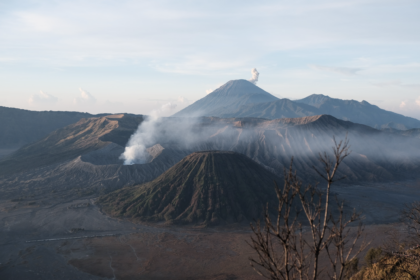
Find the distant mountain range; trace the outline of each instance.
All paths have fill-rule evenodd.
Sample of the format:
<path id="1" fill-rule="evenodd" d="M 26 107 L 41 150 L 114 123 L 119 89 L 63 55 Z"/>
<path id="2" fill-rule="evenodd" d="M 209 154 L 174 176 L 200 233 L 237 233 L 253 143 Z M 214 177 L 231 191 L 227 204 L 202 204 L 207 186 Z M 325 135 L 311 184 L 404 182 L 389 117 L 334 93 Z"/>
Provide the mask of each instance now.
<path id="1" fill-rule="evenodd" d="M 149 163 L 136 165 L 135 169 L 149 168 L 150 163 L 160 163 L 159 172 L 165 171 L 162 167 L 168 168 L 192 152 L 207 150 L 232 151 L 246 155 L 269 170 L 280 175 L 284 167 L 288 167 L 291 157 L 295 157 L 295 165 L 304 176 L 317 176 L 310 167 L 317 164 L 318 152 L 330 151 L 333 141 L 332 136 L 343 138 L 347 132 L 353 152 L 346 162 L 347 168 L 342 170 L 351 181 L 395 179 L 419 167 L 419 134 L 417 130 L 401 131 L 382 131 L 363 125 L 337 119 L 328 115 L 320 115 L 310 117 L 269 120 L 254 118 L 237 118 L 225 119 L 204 117 L 197 119 L 193 126 L 185 126 L 183 118 L 164 118 L 160 124 L 175 128 L 182 137 L 178 140 L 166 134 L 161 137 L 156 137 L 154 145 L 148 149 L 150 155 Z M 144 118 L 127 115 L 112 115 L 104 117 L 84 119 L 76 123 L 53 132 L 43 139 L 22 148 L 0 161 L 0 177 L 80 158 L 77 164 L 88 163 L 97 169 L 113 167 L 117 170 L 130 166 L 122 166 L 122 162 L 119 158 L 129 138 L 136 130 Z"/>
<path id="2" fill-rule="evenodd" d="M 332 98 L 324 95 L 314 94 L 303 99 L 299 100 L 279 99 L 250 82 L 246 80 L 232 80 L 196 102 L 173 115 L 175 117 L 198 117 L 202 116 L 226 118 L 262 118 L 266 119 L 295 118 L 327 114 L 339 119 L 367 125 L 376 128 L 390 131 L 399 130 L 406 130 L 414 128 L 420 128 L 419 120 L 388 111 L 382 109 L 365 101 L 344 100 Z M 110 114 L 99 114 L 95 115 L 79 112 L 41 111 L 32 111 L 0 106 L 0 159 L 20 147 L 38 141 L 57 129 L 73 124 L 84 118 L 102 117 Z M 132 114 L 124 114 L 132 116 L 137 116 Z"/>
<path id="3" fill-rule="evenodd" d="M 420 128 L 420 120 L 384 110 L 365 101 L 360 102 L 353 100 L 344 100 L 332 98 L 321 94 L 314 94 L 299 100 L 280 99 L 270 94 L 248 81 L 244 80 L 234 80 L 227 83 L 191 105 L 173 115 L 175 117 L 186 117 L 211 116 L 225 118 L 242 118 L 246 117 L 272 119 L 285 118 L 292 118 L 310 116 L 327 114 L 339 119 L 367 125 L 378 129 L 387 128 L 398 129 L 403 130 L 413 128 Z"/>

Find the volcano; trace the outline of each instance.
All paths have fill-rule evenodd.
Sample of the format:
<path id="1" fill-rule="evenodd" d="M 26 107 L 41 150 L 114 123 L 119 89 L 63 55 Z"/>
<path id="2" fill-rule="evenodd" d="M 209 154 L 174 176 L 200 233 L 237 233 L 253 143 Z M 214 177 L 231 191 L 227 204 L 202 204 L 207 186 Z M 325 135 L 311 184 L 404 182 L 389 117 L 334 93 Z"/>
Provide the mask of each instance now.
<path id="1" fill-rule="evenodd" d="M 231 80 L 203 98 L 197 101 L 186 108 L 173 115 L 175 117 L 188 117 L 211 116 L 218 116 L 226 112 L 235 111 L 242 106 L 248 104 L 255 104 L 269 102 L 278 100 L 278 98 L 265 91 L 254 84 L 246 80 L 241 79 L 239 80 Z"/>
<path id="2" fill-rule="evenodd" d="M 173 115 L 173 117 L 200 117 L 205 116 L 209 117 L 230 118 L 262 118 L 267 119 L 294 118 L 321 115 L 331 115 L 338 119 L 366 125 L 370 126 L 377 129 L 395 129 L 402 130 L 414 128 L 420 128 L 420 120 L 409 117 L 379 108 L 378 106 L 371 104 L 366 101 L 346 100 L 339 99 L 320 94 L 313 94 L 305 98 L 298 100 L 280 99 L 274 96 L 252 83 L 246 80 L 231 80 L 203 98 Z"/>
<path id="3" fill-rule="evenodd" d="M 235 152 L 213 151 L 193 152 L 153 181 L 137 186 L 124 188 L 98 198 L 98 203 L 107 214 L 120 217 L 127 217 L 143 221 L 165 221 L 169 223 L 211 225 L 241 222 L 263 217 L 265 207 L 268 202 L 271 212 L 276 205 L 277 199 L 273 181 L 280 182 L 281 179 L 246 156 Z"/>

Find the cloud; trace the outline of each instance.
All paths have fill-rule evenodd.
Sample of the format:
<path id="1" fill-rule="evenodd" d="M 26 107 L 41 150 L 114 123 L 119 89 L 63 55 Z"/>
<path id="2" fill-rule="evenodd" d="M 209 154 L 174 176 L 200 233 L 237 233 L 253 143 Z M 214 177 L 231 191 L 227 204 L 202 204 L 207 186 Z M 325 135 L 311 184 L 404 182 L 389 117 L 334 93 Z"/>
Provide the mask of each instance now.
<path id="1" fill-rule="evenodd" d="M 34 94 L 30 97 L 28 101 L 30 104 L 37 105 L 51 105 L 55 104 L 58 100 L 58 98 L 50 94 L 46 93 L 45 93 L 42 91 L 41 90 L 39 94 Z"/>
<path id="2" fill-rule="evenodd" d="M 316 65 L 311 65 L 311 69 L 312 68 L 316 70 L 329 72 L 343 75 L 350 76 L 357 75 L 357 72 L 364 70 L 361 68 L 357 68 L 339 67 L 332 67 Z"/>
<path id="3" fill-rule="evenodd" d="M 79 88 L 80 93 L 81 91 L 80 97 L 74 99 L 74 104 L 77 105 L 92 105 L 96 103 L 96 99 L 93 95 L 86 91 L 81 88 Z"/>
<path id="4" fill-rule="evenodd" d="M 373 83 L 371 84 L 380 87 L 392 87 L 392 86 L 405 88 L 409 89 L 418 90 L 420 89 L 420 84 L 405 84 L 398 80 L 390 80 L 392 81 L 379 82 Z"/>
<path id="5" fill-rule="evenodd" d="M 207 95 L 213 92 L 215 90 L 211 89 L 207 89 L 206 91 L 206 95 Z"/>
<path id="6" fill-rule="evenodd" d="M 401 82 L 397 80 L 392 80 L 394 81 L 377 82 L 371 84 L 374 85 L 378 87 L 382 87 L 397 86 L 401 85 Z"/>
<path id="7" fill-rule="evenodd" d="M 151 64 L 153 68 L 160 72 L 167 73 L 187 74 L 202 75 L 207 75 L 210 73 L 224 73 L 226 74 L 232 72 L 232 69 L 239 69 L 243 67 L 249 61 L 250 57 L 244 59 L 243 57 L 239 58 L 240 57 L 233 58 L 234 55 L 224 54 L 220 54 L 216 55 L 209 53 L 198 53 L 200 54 L 181 56 L 178 58 L 167 60 L 163 62 L 158 60 L 156 63 Z"/>
<path id="8" fill-rule="evenodd" d="M 25 29 L 32 31 L 44 32 L 48 32 L 53 30 L 53 29 L 57 28 L 57 20 L 52 18 L 49 16 L 39 14 L 35 13 L 25 12 L 20 12 L 16 14 L 17 18 L 21 21 L 26 28 Z"/>
<path id="9" fill-rule="evenodd" d="M 401 86 L 409 89 L 418 90 L 420 89 L 420 84 L 402 84 Z"/>
<path id="10" fill-rule="evenodd" d="M 167 103 L 161 106 L 161 111 L 164 112 L 170 111 L 174 110 L 177 106 L 177 104 L 169 102 L 170 103 Z"/>
<path id="11" fill-rule="evenodd" d="M 408 99 L 402 100 L 398 106 L 398 108 L 404 111 L 405 112 L 412 111 L 412 112 L 416 111 L 417 113 L 419 106 L 420 108 L 420 96 L 416 98 L 418 99 Z"/>
<path id="12" fill-rule="evenodd" d="M 181 105 L 188 105 L 190 104 L 190 100 L 189 100 L 186 98 L 182 96 L 179 96 L 177 99 L 177 103 L 179 103 Z"/>

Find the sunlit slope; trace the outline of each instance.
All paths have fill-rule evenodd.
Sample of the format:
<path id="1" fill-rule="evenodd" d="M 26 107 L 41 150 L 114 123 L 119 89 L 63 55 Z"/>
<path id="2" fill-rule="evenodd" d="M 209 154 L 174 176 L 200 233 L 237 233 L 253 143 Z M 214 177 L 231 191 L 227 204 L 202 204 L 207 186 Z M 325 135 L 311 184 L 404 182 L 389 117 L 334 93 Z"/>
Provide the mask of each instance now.
<path id="1" fill-rule="evenodd" d="M 0 174 L 4 175 L 52 164 L 72 159 L 89 152 L 103 148 L 111 143 L 115 143 L 124 147 L 129 138 L 143 119 L 142 117 L 134 117 L 122 115 L 111 115 L 105 117 L 82 119 L 76 123 L 57 130 L 51 133 L 43 139 L 35 143 L 23 147 L 0 162 Z"/>
<path id="2" fill-rule="evenodd" d="M 164 221 L 178 223 L 194 223 L 215 224 L 229 222 L 239 222 L 261 217 L 267 202 L 273 207 L 276 203 L 276 195 L 274 189 L 274 181 L 281 183 L 279 178 L 246 156 L 234 152 L 212 151 L 194 153 L 186 157 L 167 171 L 151 182 L 141 185 L 122 189 L 99 198 L 98 203 L 102 206 L 104 211 L 112 215 L 127 217 L 148 221 Z"/>

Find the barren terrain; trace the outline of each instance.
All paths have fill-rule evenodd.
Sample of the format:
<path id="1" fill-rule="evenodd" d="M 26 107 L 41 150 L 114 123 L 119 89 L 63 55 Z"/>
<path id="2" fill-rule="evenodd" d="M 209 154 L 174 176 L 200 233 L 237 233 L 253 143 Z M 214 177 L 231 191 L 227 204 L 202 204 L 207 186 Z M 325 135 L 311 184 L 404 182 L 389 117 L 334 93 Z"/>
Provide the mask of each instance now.
<path id="1" fill-rule="evenodd" d="M 221 279 L 259 279 L 249 266 L 248 257 L 253 254 L 245 241 L 249 239 L 251 232 L 247 227 L 235 228 L 202 228 L 165 226 L 161 224 L 135 224 L 128 221 L 111 218 L 101 213 L 91 197 L 81 198 L 57 195 L 53 193 L 37 196 L 29 191 L 26 196 L 20 199 L 4 199 L 0 201 L 0 279 L 7 279 Z M 394 230 L 400 231 L 404 229 L 398 222 L 402 203 L 412 201 L 419 197 L 418 184 L 414 181 L 399 183 L 336 186 L 335 191 L 346 197 L 349 205 L 363 211 L 366 217 L 368 238 L 373 239 L 372 247 L 381 244 L 386 237 L 387 232 Z"/>
<path id="2" fill-rule="evenodd" d="M 364 214 L 367 234 L 375 237 L 372 246 L 379 245 L 386 237 L 388 231 L 404 229 L 399 222 L 399 214 L 405 203 L 416 201 L 420 196 L 420 181 L 416 181 L 418 166 L 418 138 L 381 132 L 368 127 L 337 120 L 329 116 L 323 116 L 269 121 L 258 119 L 229 119 L 205 118 L 196 128 L 205 130 L 201 140 L 188 149 L 177 142 L 164 137 L 149 148 L 150 157 L 145 164 L 123 165 L 119 158 L 129 138 L 139 123 L 139 119 L 121 115 L 85 120 L 56 132 L 42 140 L 27 146 L 12 157 L 7 150 L 0 150 L 0 157 L 4 155 L 2 166 L 11 169 L 19 162 L 30 163 L 27 167 L 10 173 L 4 168 L 0 181 L 0 279 L 220 279 L 259 279 L 249 266 L 248 258 L 252 253 L 245 241 L 250 239 L 251 232 L 248 226 L 204 227 L 165 225 L 159 222 L 146 224 L 108 217 L 101 212 L 95 201 L 99 196 L 121 188 L 152 181 L 193 151 L 212 150 L 230 150 L 246 155 L 267 169 L 279 173 L 289 165 L 291 156 L 296 154 L 295 167 L 305 179 L 310 174 L 318 152 L 330 147 L 333 136 L 348 130 L 353 152 L 340 169 L 349 179 L 333 187 L 332 191 L 347 202 L 347 210 L 355 208 Z M 166 125 L 177 129 L 178 120 L 170 119 Z"/>

